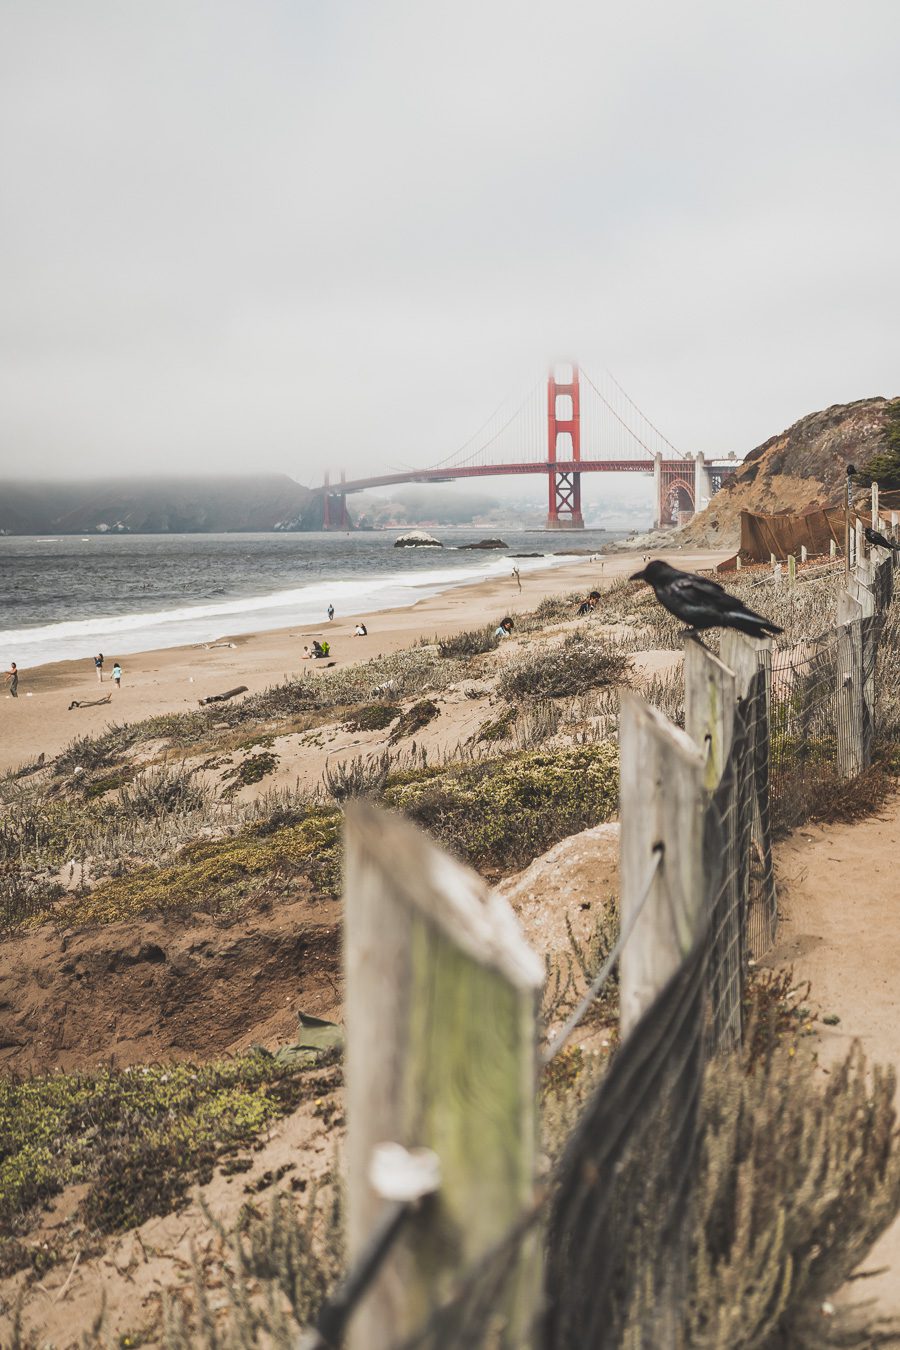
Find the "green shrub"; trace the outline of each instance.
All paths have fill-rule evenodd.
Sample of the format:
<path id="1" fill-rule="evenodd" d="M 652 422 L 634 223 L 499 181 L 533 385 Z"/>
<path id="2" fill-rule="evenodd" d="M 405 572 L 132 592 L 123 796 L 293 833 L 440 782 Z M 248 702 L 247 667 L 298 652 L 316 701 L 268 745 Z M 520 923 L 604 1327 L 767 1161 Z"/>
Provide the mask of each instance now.
<path id="1" fill-rule="evenodd" d="M 312 1077 L 259 1052 L 201 1066 L 185 1063 L 120 1070 L 104 1069 L 92 1074 L 54 1074 L 21 1080 L 0 1079 L 0 1221 L 7 1230 L 27 1228 L 28 1211 L 73 1182 L 87 1182 L 89 1187 L 81 1213 L 88 1227 L 106 1232 L 132 1227 L 152 1216 L 167 1213 L 179 1203 L 191 1183 L 210 1178 L 212 1165 L 223 1149 L 251 1143 L 268 1123 L 294 1108 Z"/>
<path id="2" fill-rule="evenodd" d="M 523 865 L 564 837 L 607 820 L 616 811 L 618 794 L 618 754 L 616 745 L 607 743 L 549 751 L 530 751 L 505 758 L 407 774 L 392 775 L 384 794 L 385 803 L 405 813 L 473 866 L 511 870 Z"/>
<path id="3" fill-rule="evenodd" d="M 249 756 L 233 769 L 225 773 L 224 778 L 234 780 L 235 787 L 255 784 L 274 771 L 278 763 L 278 756 L 270 751 L 263 751 L 258 754 Z"/>
<path id="4" fill-rule="evenodd" d="M 375 702 L 364 706 L 349 716 L 344 724 L 350 731 L 376 731 L 384 729 L 397 719 L 401 711 L 399 705 L 383 702 Z"/>
<path id="5" fill-rule="evenodd" d="M 425 699 L 416 703 L 401 716 L 392 729 L 390 739 L 394 743 L 403 738 L 414 734 L 426 726 L 439 715 L 440 708 L 433 700 Z"/>
<path id="6" fill-rule="evenodd" d="M 320 894 L 335 895 L 339 892 L 341 873 L 340 832 L 341 817 L 335 809 L 311 810 L 302 822 L 265 833 L 250 829 L 224 839 L 199 841 L 184 848 L 174 863 L 163 867 L 144 866 L 127 876 L 103 881 L 91 893 L 59 903 L 54 913 L 66 924 L 109 923 L 151 912 L 234 912 L 261 890 L 304 878 Z"/>

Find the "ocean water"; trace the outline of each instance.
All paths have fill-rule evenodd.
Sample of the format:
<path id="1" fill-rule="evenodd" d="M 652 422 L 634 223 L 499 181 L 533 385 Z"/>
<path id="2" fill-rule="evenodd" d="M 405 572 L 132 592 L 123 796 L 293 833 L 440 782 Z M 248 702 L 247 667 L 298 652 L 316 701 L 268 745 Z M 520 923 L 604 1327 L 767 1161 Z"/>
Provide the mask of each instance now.
<path id="1" fill-rule="evenodd" d="M 131 652 L 214 641 L 222 636 L 324 621 L 329 602 L 341 614 L 365 614 L 407 605 L 456 585 L 478 580 L 563 563 L 555 550 L 598 548 L 621 534 L 587 531 L 573 535 L 522 531 L 502 532 L 509 552 L 459 551 L 458 545 L 484 538 L 489 530 L 434 530 L 444 543 L 444 549 L 394 549 L 394 532 L 346 534 L 291 534 L 55 537 L 0 537 L 0 668 L 15 660 L 21 669 L 56 660 L 87 658 L 102 650 L 110 662 Z M 514 553 L 541 553 L 539 558 L 510 559 Z"/>

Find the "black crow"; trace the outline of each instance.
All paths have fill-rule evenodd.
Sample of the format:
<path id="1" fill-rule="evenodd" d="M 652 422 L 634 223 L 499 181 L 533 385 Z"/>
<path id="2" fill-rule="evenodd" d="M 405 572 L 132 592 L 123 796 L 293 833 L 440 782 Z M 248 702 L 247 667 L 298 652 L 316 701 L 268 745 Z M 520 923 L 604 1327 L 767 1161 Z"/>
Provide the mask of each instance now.
<path id="1" fill-rule="evenodd" d="M 642 570 L 632 575 L 631 580 L 644 580 L 653 587 L 658 602 L 688 626 L 688 635 L 695 636 L 698 632 L 711 628 L 733 628 L 752 637 L 763 637 L 783 632 L 781 628 L 748 608 L 738 599 L 729 595 L 719 584 L 707 578 L 678 570 L 663 561 L 653 560 Z"/>
<path id="2" fill-rule="evenodd" d="M 865 526 L 864 533 L 866 539 L 870 545 L 879 546 L 892 550 L 896 550 L 900 546 L 895 542 L 890 540 L 882 534 L 869 526 Z"/>

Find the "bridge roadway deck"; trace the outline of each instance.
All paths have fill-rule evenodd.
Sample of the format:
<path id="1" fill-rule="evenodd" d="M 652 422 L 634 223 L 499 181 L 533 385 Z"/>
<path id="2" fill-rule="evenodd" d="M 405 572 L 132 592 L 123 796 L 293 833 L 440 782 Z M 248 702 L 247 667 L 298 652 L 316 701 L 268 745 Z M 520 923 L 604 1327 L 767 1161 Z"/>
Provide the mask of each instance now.
<path id="1" fill-rule="evenodd" d="M 409 483 L 448 482 L 463 478 L 528 474 L 546 474 L 553 470 L 564 473 L 623 472 L 653 473 L 655 461 L 649 459 L 528 461 L 516 463 L 410 470 L 360 479 L 335 482 L 311 490 L 335 495 L 353 493 L 376 487 Z M 693 474 L 693 463 L 689 458 L 662 461 L 663 470 L 677 469 L 684 473 Z"/>

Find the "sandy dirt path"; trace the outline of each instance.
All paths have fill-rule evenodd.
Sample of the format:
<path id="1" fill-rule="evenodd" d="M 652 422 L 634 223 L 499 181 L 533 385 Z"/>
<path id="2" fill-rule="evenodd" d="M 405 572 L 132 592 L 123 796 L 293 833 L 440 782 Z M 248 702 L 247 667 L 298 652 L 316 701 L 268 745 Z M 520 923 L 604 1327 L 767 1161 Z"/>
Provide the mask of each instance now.
<path id="1" fill-rule="evenodd" d="M 893 797 L 878 816 L 850 825 L 805 826 L 776 848 L 778 896 L 781 915 L 779 941 L 766 963 L 792 966 L 797 978 L 812 982 L 811 1004 L 823 1015 L 835 1014 L 840 1020 L 836 1026 L 819 1025 L 819 1057 L 824 1066 L 846 1055 L 852 1041 L 859 1038 L 870 1061 L 900 1066 L 900 796 Z M 879 1315 L 900 1317 L 900 1219 L 878 1241 L 861 1269 L 885 1271 L 850 1290 L 851 1300 L 874 1300 Z"/>

